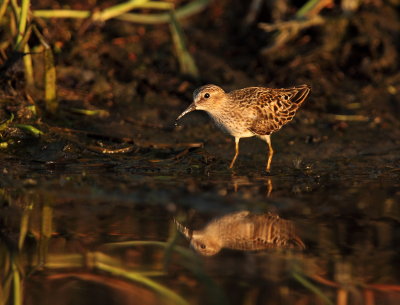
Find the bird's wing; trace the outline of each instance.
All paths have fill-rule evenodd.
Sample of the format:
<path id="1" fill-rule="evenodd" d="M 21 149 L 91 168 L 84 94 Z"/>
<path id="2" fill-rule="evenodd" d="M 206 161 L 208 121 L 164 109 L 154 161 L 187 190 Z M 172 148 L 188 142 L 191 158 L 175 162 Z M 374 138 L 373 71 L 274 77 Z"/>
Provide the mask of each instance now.
<path id="1" fill-rule="evenodd" d="M 229 248 L 244 250 L 258 250 L 272 248 L 292 248 L 305 249 L 305 245 L 301 239 L 296 233 L 295 225 L 292 221 L 281 219 L 278 215 L 268 214 L 261 215 L 251 214 L 240 222 L 235 223 L 235 226 L 231 226 L 229 232 L 232 234 L 225 234 L 223 238 L 225 246 Z"/>
<path id="2" fill-rule="evenodd" d="M 217 223 L 219 224 L 224 223 L 229 224 L 237 221 L 243 219 L 250 214 L 250 212 L 246 210 L 242 210 L 244 211 L 240 211 L 227 214 L 221 217 L 217 218 L 213 220 L 213 223 Z"/>
<path id="3" fill-rule="evenodd" d="M 310 91 L 310 87 L 306 84 L 301 86 L 287 89 L 269 89 L 263 90 L 257 93 L 257 100 L 252 101 L 255 106 L 256 113 L 254 121 L 252 125 L 249 129 L 252 132 L 257 135 L 268 135 L 275 131 L 279 130 L 285 124 L 292 120 L 298 109 L 309 95 Z"/>

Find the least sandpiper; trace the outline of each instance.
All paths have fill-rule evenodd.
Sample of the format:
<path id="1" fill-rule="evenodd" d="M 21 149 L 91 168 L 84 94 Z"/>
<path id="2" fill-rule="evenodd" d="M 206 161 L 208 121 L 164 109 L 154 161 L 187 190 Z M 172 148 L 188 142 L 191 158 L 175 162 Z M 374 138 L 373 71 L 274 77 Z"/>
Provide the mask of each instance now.
<path id="1" fill-rule="evenodd" d="M 277 215 L 269 213 L 261 214 L 253 214 L 248 211 L 240 211 L 223 216 L 212 221 L 202 230 L 192 230 L 184 226 L 175 220 L 178 230 L 188 238 L 192 247 L 198 252 L 203 255 L 209 256 L 214 255 L 224 248 L 248 251 L 260 250 L 272 248 L 290 248 L 305 249 L 305 245 L 296 232 L 293 222 L 281 218 Z"/>
<path id="2" fill-rule="evenodd" d="M 273 149 L 271 143 L 271 134 L 277 131 L 284 125 L 292 120 L 299 108 L 306 99 L 311 91 L 311 87 L 307 85 L 302 85 L 297 87 L 281 89 L 275 89 L 260 87 L 250 87 L 232 91 L 227 93 L 221 88 L 213 84 L 209 84 L 196 89 L 193 94 L 193 103 L 175 120 L 178 120 L 188 113 L 195 110 L 203 110 L 207 112 L 221 129 L 232 135 L 235 139 L 235 154 L 231 162 L 229 167 L 232 168 L 239 154 L 239 142 L 240 138 L 257 136 L 267 142 L 269 150 L 266 166 L 266 171 L 269 172 L 273 154 Z"/>

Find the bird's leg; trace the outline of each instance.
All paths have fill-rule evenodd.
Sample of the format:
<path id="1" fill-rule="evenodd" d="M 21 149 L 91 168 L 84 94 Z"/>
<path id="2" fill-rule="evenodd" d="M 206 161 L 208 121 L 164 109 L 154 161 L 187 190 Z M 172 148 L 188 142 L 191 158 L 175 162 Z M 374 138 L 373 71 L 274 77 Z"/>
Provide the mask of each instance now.
<path id="1" fill-rule="evenodd" d="M 265 135 L 265 139 L 269 147 L 268 157 L 266 167 L 266 172 L 268 172 L 270 171 L 270 167 L 272 159 L 274 152 L 272 147 L 270 135 Z"/>
<path id="2" fill-rule="evenodd" d="M 232 168 L 238 156 L 239 152 L 239 142 L 240 138 L 236 137 L 235 138 L 235 154 L 230 164 L 229 168 Z"/>
<path id="3" fill-rule="evenodd" d="M 268 178 L 267 183 L 267 197 L 270 197 L 273 189 L 273 184 L 271 178 Z"/>

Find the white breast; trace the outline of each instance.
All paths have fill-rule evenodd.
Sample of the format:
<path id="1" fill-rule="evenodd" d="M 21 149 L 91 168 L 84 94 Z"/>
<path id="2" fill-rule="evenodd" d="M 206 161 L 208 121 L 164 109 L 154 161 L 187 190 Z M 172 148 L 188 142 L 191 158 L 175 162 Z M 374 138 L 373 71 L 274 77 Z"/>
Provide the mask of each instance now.
<path id="1" fill-rule="evenodd" d="M 215 123 L 222 131 L 235 137 L 240 137 L 238 138 L 247 137 L 251 137 L 255 135 L 251 132 L 246 125 L 246 124 L 245 120 L 235 120 L 227 114 L 220 115 L 215 115 L 211 113 L 209 113 L 210 117 L 214 120 Z"/>

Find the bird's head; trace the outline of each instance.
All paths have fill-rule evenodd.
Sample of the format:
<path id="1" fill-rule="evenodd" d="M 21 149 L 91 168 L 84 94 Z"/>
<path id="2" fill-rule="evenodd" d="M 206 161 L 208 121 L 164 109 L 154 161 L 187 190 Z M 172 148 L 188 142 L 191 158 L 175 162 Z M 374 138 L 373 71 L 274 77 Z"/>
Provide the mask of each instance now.
<path id="1" fill-rule="evenodd" d="M 215 85 L 210 84 L 201 87 L 195 90 L 193 94 L 193 102 L 176 120 L 181 119 L 186 114 L 195 110 L 204 110 L 210 112 L 214 109 L 218 108 L 219 106 L 226 96 L 225 91 L 221 88 Z"/>
<path id="2" fill-rule="evenodd" d="M 204 231 L 197 230 L 193 231 L 179 223 L 175 218 L 174 221 L 178 230 L 190 241 L 190 245 L 199 253 L 206 256 L 210 256 L 214 255 L 220 251 L 222 247 L 221 242 L 216 237 L 209 234 L 204 233 Z"/>
<path id="3" fill-rule="evenodd" d="M 191 242 L 191 246 L 199 253 L 205 256 L 212 256 L 216 254 L 221 250 L 222 246 L 218 239 L 216 239 L 212 236 L 210 236 L 200 233 L 201 232 L 198 233 L 195 231 L 192 237 Z"/>

